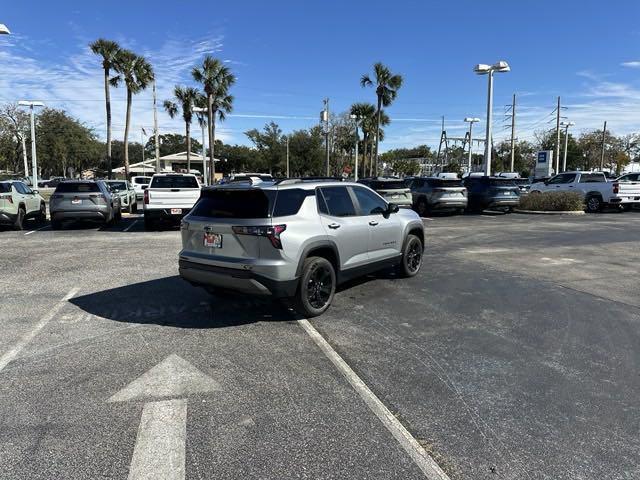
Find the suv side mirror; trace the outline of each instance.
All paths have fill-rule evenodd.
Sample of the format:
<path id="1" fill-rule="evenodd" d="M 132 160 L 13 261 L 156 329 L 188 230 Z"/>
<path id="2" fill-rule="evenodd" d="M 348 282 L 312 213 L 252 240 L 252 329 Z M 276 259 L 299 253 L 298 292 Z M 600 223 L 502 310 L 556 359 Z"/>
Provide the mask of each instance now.
<path id="1" fill-rule="evenodd" d="M 396 213 L 399 211 L 399 207 L 398 205 L 393 203 L 389 203 L 388 206 L 387 210 L 387 214 Z"/>

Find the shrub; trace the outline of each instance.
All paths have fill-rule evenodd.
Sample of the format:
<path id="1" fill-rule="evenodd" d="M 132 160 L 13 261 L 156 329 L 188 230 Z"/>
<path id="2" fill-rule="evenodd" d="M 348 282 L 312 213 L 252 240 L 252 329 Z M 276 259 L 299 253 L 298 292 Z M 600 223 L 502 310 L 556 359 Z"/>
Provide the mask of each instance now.
<path id="1" fill-rule="evenodd" d="M 520 199 L 520 209 L 536 211 L 579 211 L 584 210 L 584 201 L 582 195 L 576 192 L 546 192 L 542 193 L 530 193 Z"/>

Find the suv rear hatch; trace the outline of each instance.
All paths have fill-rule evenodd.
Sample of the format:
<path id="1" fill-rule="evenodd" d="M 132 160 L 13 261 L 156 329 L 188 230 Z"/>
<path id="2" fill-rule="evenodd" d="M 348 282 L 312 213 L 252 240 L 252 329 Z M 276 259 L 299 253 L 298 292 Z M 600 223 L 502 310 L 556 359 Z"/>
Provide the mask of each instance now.
<path id="1" fill-rule="evenodd" d="M 431 185 L 436 198 L 444 202 L 449 201 L 460 200 L 466 197 L 466 190 L 461 179 L 444 179 L 436 178 L 434 179 L 429 179 L 430 185 Z"/>
<path id="2" fill-rule="evenodd" d="M 0 210 L 4 210 L 9 208 L 9 206 L 13 203 L 12 194 L 12 188 L 10 183 L 0 183 Z"/>
<path id="3" fill-rule="evenodd" d="M 403 205 L 412 205 L 412 198 L 411 191 L 405 184 L 404 180 L 389 180 L 385 181 L 381 180 L 375 180 L 370 183 L 370 187 L 380 195 L 388 202 Z"/>
<path id="4" fill-rule="evenodd" d="M 93 209 L 96 205 L 104 206 L 106 203 L 106 199 L 95 182 L 60 182 L 56 188 L 50 199 L 50 208 L 54 210 L 78 210 Z"/>
<path id="5" fill-rule="evenodd" d="M 520 188 L 516 184 L 513 179 L 491 178 L 490 183 L 489 194 L 494 197 L 504 198 L 505 200 L 509 198 L 518 199 L 520 192 Z"/>

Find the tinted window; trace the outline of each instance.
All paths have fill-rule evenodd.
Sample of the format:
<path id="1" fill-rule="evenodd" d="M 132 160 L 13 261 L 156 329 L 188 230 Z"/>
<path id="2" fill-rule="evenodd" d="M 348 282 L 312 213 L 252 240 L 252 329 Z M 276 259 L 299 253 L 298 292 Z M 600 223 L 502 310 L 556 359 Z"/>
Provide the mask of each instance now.
<path id="1" fill-rule="evenodd" d="M 195 205 L 192 211 L 192 215 L 197 216 L 213 218 L 268 218 L 272 202 L 275 192 L 259 190 L 239 190 L 209 189 L 203 191 L 200 199 Z"/>
<path id="2" fill-rule="evenodd" d="M 113 189 L 123 190 L 127 190 L 127 186 L 126 182 L 122 181 L 124 182 L 108 182 L 108 185 Z"/>
<path id="3" fill-rule="evenodd" d="M 429 179 L 429 185 L 433 187 L 462 187 L 463 185 L 462 180 L 452 179 Z"/>
<path id="4" fill-rule="evenodd" d="M 7 183 L 0 183 L 0 193 L 6 193 L 11 192 L 11 184 Z"/>
<path id="5" fill-rule="evenodd" d="M 151 181 L 150 188 L 198 188 L 199 186 L 197 181 L 195 177 L 191 176 L 154 176 Z"/>
<path id="6" fill-rule="evenodd" d="M 100 192 L 98 185 L 94 182 L 60 182 L 56 188 L 55 193 L 74 193 L 95 192 Z"/>
<path id="7" fill-rule="evenodd" d="M 407 188 L 402 180 L 395 181 L 373 181 L 370 186 L 375 190 L 390 190 L 405 189 Z"/>
<path id="8" fill-rule="evenodd" d="M 516 186 L 516 185 L 513 179 L 491 179 L 490 181 L 490 185 L 493 186 L 501 187 Z"/>
<path id="9" fill-rule="evenodd" d="M 604 175 L 600 173 L 596 173 L 594 174 L 582 174 L 579 183 L 587 183 L 602 182 L 606 181 L 606 179 Z"/>
<path id="10" fill-rule="evenodd" d="M 329 211 L 324 198 L 322 194 L 322 192 L 318 191 L 316 195 L 317 201 L 318 211 L 323 214 L 329 214 Z"/>
<path id="11" fill-rule="evenodd" d="M 150 183 L 149 182 L 151 181 L 151 177 L 138 177 L 133 179 L 134 183 L 139 184 L 145 185 Z"/>
<path id="12" fill-rule="evenodd" d="M 304 200 L 308 195 L 312 195 L 315 193 L 311 190 L 307 191 L 300 189 L 284 189 L 278 191 L 273 211 L 273 217 L 278 217 L 282 216 L 295 215 L 299 210 Z"/>
<path id="13" fill-rule="evenodd" d="M 18 193 L 25 194 L 29 193 L 28 192 L 27 189 L 24 184 L 23 184 L 20 182 L 14 182 L 14 184 L 13 184 Z"/>
<path id="14" fill-rule="evenodd" d="M 330 215 L 341 217 L 355 216 L 356 212 L 352 200 L 346 187 L 326 187 L 321 189 L 325 199 Z"/>
<path id="15" fill-rule="evenodd" d="M 353 190 L 359 204 L 362 215 L 380 214 L 386 211 L 387 205 L 385 201 L 367 189 L 354 187 Z"/>

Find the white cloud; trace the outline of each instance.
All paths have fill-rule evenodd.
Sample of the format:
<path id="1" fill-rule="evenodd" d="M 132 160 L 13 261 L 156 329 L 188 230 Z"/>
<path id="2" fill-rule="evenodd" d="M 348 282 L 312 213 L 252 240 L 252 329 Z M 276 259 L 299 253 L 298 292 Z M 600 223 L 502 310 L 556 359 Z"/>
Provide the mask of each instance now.
<path id="1" fill-rule="evenodd" d="M 640 68 L 640 61 L 627 61 L 629 62 L 625 62 L 621 63 L 621 66 L 631 68 Z"/>

